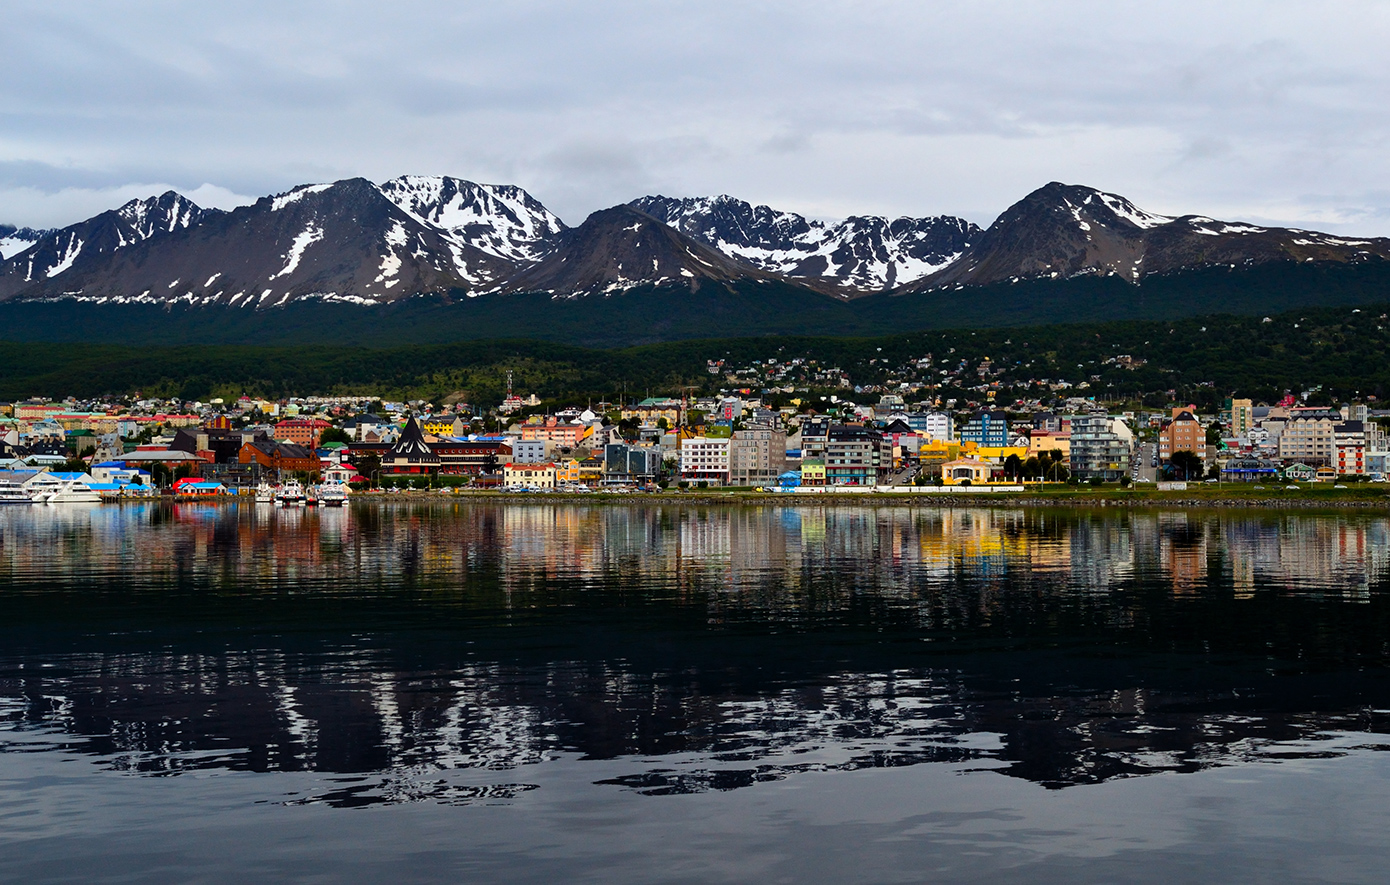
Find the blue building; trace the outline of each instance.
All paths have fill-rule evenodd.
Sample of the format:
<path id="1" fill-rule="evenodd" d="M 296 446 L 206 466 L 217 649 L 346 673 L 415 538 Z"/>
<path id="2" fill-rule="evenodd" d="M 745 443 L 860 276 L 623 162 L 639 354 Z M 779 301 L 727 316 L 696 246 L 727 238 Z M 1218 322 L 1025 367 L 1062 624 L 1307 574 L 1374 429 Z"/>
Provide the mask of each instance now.
<path id="1" fill-rule="evenodd" d="M 1007 415 L 1001 411 L 982 410 L 971 417 L 968 423 L 962 428 L 960 437 L 962 442 L 973 442 L 983 447 L 1003 447 L 1010 444 Z"/>

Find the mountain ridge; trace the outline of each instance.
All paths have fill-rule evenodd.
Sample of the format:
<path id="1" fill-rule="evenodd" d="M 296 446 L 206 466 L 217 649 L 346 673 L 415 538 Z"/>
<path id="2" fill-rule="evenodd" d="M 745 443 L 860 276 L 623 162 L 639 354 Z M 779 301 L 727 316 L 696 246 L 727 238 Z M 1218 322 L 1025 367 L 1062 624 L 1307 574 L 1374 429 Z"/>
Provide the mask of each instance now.
<path id="1" fill-rule="evenodd" d="M 768 271 L 812 284 L 862 292 L 889 290 L 914 281 L 953 262 L 981 231 L 975 224 L 952 216 L 889 219 L 883 216 L 852 216 L 831 224 L 761 205 L 755 206 L 727 195 L 710 198 L 672 198 L 658 195 L 640 198 L 628 203 L 720 251 Z"/>
<path id="2" fill-rule="evenodd" d="M 1390 259 L 1390 238 L 1349 238 L 1311 231 L 1222 222 L 1200 215 L 1164 216 L 1145 212 L 1123 197 L 1084 186 L 1050 182 L 1006 209 L 986 230 L 950 215 L 895 218 L 861 215 L 830 223 L 725 196 L 711 198 L 648 196 L 597 212 L 573 229 L 519 186 L 481 184 L 446 176 L 401 176 L 378 184 L 359 178 L 296 187 L 227 212 L 199 207 L 174 191 L 124 205 L 62 229 L 24 234 L 36 239 L 0 263 L 0 302 L 69 299 L 90 303 L 223 304 L 264 309 L 308 299 L 372 306 L 422 296 L 467 300 L 538 292 L 560 299 L 606 296 L 640 286 L 695 292 L 703 285 L 746 281 L 787 284 L 844 301 L 1035 280 L 1114 277 L 1139 286 L 1152 277 L 1212 267 L 1255 267 L 1273 262 L 1355 264 Z M 23 244 L 18 229 L 3 228 L 11 243 Z"/>
<path id="3" fill-rule="evenodd" d="M 1346 238 L 1318 232 L 1223 222 L 1201 215 L 1161 216 L 1145 212 L 1123 197 L 1083 186 L 1051 182 L 1009 207 L 952 264 L 908 287 L 915 291 L 955 285 L 977 285 L 1032 278 L 1064 278 L 1087 274 L 1114 275 L 1138 284 L 1149 275 L 1221 265 L 1250 265 L 1274 261 L 1353 261 L 1390 258 L 1390 238 Z"/>

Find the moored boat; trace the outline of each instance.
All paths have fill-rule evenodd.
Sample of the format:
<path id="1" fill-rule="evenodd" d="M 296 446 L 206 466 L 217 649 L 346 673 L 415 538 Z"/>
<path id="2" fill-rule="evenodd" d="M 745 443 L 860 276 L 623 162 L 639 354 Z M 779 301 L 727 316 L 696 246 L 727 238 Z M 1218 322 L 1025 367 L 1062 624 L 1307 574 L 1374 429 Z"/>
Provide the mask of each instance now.
<path id="1" fill-rule="evenodd" d="M 19 504 L 30 505 L 35 503 L 34 497 L 22 484 L 8 480 L 0 480 L 0 505 L 11 504 Z"/>
<path id="2" fill-rule="evenodd" d="M 318 486 L 316 491 L 319 504 L 324 507 L 343 506 L 347 503 L 348 489 L 344 484 L 335 482 L 326 482 Z"/>
<path id="3" fill-rule="evenodd" d="M 305 503 L 306 497 L 302 485 L 296 480 L 291 479 L 280 486 L 275 493 L 275 503 L 280 506 L 300 506 Z"/>
<path id="4" fill-rule="evenodd" d="M 101 503 L 100 494 L 81 480 L 69 480 L 47 497 L 46 503 L 53 504 L 84 503 Z"/>
<path id="5" fill-rule="evenodd" d="M 263 481 L 257 487 L 255 493 L 255 503 L 259 504 L 264 503 L 274 503 L 276 495 L 276 489 L 267 482 Z"/>

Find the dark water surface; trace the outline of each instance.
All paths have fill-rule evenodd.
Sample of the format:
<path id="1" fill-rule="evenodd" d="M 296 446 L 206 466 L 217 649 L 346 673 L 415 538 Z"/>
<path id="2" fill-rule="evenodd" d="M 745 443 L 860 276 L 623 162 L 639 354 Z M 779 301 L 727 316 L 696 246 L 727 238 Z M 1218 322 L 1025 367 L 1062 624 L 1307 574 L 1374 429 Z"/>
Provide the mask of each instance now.
<path id="1" fill-rule="evenodd" d="M 1383 882 L 1390 878 L 1390 574 L 1390 521 L 1378 514 L 940 509 L 882 506 L 471 505 L 368 502 L 321 514 L 232 505 L 0 507 L 0 882 Z"/>

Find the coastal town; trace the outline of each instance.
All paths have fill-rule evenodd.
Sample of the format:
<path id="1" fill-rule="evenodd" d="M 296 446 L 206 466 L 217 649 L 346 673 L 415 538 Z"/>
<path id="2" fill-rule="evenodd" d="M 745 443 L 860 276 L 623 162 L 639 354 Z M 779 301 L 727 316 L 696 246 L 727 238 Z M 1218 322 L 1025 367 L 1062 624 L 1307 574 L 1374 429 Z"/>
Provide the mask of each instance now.
<path id="1" fill-rule="evenodd" d="M 967 391 L 980 399 L 942 398 L 940 386 L 917 383 L 854 385 L 844 370 L 795 358 L 734 368 L 711 359 L 710 376 L 728 386 L 613 401 L 565 403 L 512 393 L 493 403 L 398 401 L 363 395 L 193 401 L 132 396 L 99 401 L 33 399 L 0 404 L 0 495 L 9 500 L 108 500 L 165 494 L 185 498 L 269 494 L 291 482 L 314 504 L 317 489 L 343 494 L 376 490 L 547 492 L 734 490 L 799 493 L 890 491 L 1004 492 L 1067 485 L 1182 488 L 1192 483 L 1290 484 L 1384 482 L 1390 473 L 1390 412 L 1371 403 L 1317 403 L 1316 389 L 1270 403 L 1232 396 L 1213 409 L 1175 401 L 1158 408 L 1131 401 L 1104 401 L 1066 383 L 1041 385 L 1035 396 L 996 404 L 995 366 L 951 365 L 939 374 L 983 381 Z M 930 374 L 931 360 L 914 367 Z"/>

